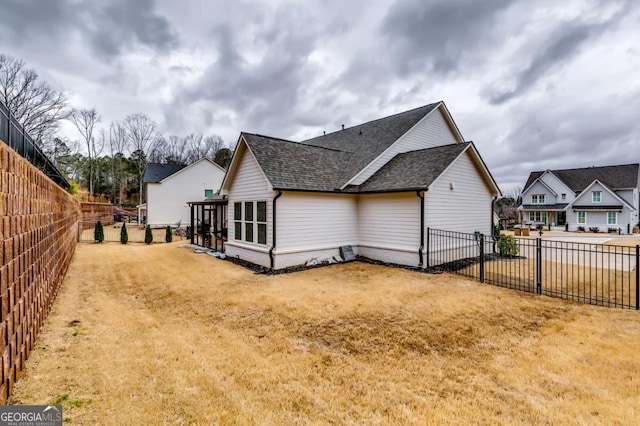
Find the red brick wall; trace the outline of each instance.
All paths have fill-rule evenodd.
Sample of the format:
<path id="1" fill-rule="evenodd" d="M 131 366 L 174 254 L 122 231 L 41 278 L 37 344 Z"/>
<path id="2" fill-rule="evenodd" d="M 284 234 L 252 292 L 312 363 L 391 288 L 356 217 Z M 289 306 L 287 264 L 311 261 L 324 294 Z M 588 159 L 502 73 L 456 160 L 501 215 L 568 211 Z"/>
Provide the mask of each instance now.
<path id="1" fill-rule="evenodd" d="M 81 202 L 80 204 L 82 215 L 82 221 L 87 223 L 100 221 L 104 225 L 112 225 L 114 222 L 113 205 L 109 203 L 97 203 Z M 84 226 L 86 228 L 93 228 L 93 224 Z"/>
<path id="2" fill-rule="evenodd" d="M 0 255 L 3 265 L 0 269 L 0 403 L 4 403 L 11 393 L 15 381 L 20 375 L 35 339 L 50 309 L 75 250 L 79 222 L 81 215 L 79 204 L 66 192 L 0 140 Z"/>

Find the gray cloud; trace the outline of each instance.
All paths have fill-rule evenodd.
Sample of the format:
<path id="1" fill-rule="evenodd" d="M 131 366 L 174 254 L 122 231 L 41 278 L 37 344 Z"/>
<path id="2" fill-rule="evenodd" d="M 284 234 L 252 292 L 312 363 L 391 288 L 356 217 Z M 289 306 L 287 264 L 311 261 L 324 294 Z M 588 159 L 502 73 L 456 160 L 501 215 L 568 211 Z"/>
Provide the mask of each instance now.
<path id="1" fill-rule="evenodd" d="M 554 33 L 550 35 L 540 52 L 534 56 L 527 67 L 516 76 L 514 88 L 504 90 L 488 89 L 483 94 L 491 104 L 500 104 L 520 95 L 527 91 L 540 80 L 558 69 L 576 55 L 588 40 L 597 36 L 604 30 L 605 26 L 601 24 L 570 23 L 560 25 Z"/>
<path id="2" fill-rule="evenodd" d="M 461 60 L 466 53 L 488 43 L 500 13 L 511 4 L 511 0 L 487 0 L 483 1 L 467 0 L 456 1 L 438 0 L 433 1 L 415 0 L 408 2 L 396 2 L 391 8 L 381 27 L 382 33 L 387 37 L 395 71 L 402 76 L 418 71 L 424 72 L 429 70 L 444 74 L 461 69 Z"/>
<path id="3" fill-rule="evenodd" d="M 50 1 L 24 0 L 9 0 L 1 5 L 0 22 L 5 30 L 3 35 L 9 37 L 13 43 L 26 44 L 35 42 L 39 44 L 46 43 L 50 49 L 63 53 L 70 41 L 76 36 L 81 40 L 87 41 L 91 50 L 95 55 L 107 59 L 115 58 L 126 49 L 130 50 L 139 45 L 164 51 L 175 48 L 178 44 L 178 39 L 168 20 L 156 13 L 154 0 L 138 0 L 132 8 L 132 3 L 125 0 L 116 0 L 103 4 L 98 2 L 62 0 Z"/>

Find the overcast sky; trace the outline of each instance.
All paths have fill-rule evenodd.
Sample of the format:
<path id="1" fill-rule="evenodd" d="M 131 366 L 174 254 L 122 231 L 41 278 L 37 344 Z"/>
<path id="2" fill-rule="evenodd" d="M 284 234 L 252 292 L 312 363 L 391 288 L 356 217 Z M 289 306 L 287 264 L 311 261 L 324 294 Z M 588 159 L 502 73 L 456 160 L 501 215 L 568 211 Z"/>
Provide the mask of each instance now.
<path id="1" fill-rule="evenodd" d="M 233 148 L 241 130 L 299 140 L 335 130 L 443 99 L 465 138 L 474 142 L 504 192 L 523 185 L 530 170 L 640 162 L 640 2 L 617 0 L 513 0 L 303 1 L 121 0 L 3 0 L 0 9 L 0 52 L 22 59 L 56 89 L 65 93 L 74 107 L 96 107 L 107 123 L 141 111 L 152 117 L 165 135 L 198 132 L 220 135 Z M 76 138 L 68 126 L 64 131 Z"/>

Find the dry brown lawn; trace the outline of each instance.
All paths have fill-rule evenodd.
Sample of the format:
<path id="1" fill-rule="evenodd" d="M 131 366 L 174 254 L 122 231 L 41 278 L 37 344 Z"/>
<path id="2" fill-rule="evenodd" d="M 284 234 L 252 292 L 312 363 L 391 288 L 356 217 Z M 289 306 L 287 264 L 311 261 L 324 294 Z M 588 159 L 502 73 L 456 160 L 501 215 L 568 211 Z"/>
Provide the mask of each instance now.
<path id="1" fill-rule="evenodd" d="M 12 403 L 33 404 L 63 403 L 65 418 L 72 424 L 439 424 L 640 424 L 640 313 L 567 302 L 477 283 L 448 275 L 431 275 L 360 263 L 331 266 L 288 275 L 263 276 L 174 244 L 157 245 L 81 244 L 50 315 L 28 361 L 26 371 L 15 387 Z"/>

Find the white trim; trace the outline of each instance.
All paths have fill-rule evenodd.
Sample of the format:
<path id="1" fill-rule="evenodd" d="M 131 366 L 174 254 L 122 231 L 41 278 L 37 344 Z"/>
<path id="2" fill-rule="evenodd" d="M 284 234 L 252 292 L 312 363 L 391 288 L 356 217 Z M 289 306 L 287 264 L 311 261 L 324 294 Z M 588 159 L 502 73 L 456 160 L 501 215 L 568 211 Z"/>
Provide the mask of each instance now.
<path id="1" fill-rule="evenodd" d="M 595 179 L 592 183 L 585 188 L 575 199 L 564 208 L 566 209 L 573 208 L 573 206 L 576 202 L 578 200 L 592 188 L 596 183 L 601 185 L 604 190 L 605 190 L 624 205 L 625 205 L 631 210 L 635 211 L 637 209 L 632 206 L 625 200 L 618 196 L 614 191 L 610 189 L 604 184 L 597 179 Z"/>
<path id="2" fill-rule="evenodd" d="M 231 241 L 227 241 L 224 246 L 228 246 L 240 248 L 248 250 L 252 250 L 257 252 L 269 254 L 269 250 L 268 246 L 264 246 L 248 244 L 246 243 L 238 242 L 235 240 Z"/>
<path id="3" fill-rule="evenodd" d="M 602 201 L 602 191 L 591 191 L 591 198 L 592 198 L 591 202 L 594 204 L 600 204 Z M 599 200 L 597 201 L 595 201 L 595 196 L 596 192 L 599 196 Z"/>
<path id="4" fill-rule="evenodd" d="M 537 178 L 536 178 L 526 190 L 522 191 L 522 194 L 524 194 L 534 186 L 536 182 L 540 183 L 546 188 L 554 195 L 557 197 L 558 195 L 551 187 L 542 180 L 541 179 L 544 175 L 544 174 Z"/>
<path id="5" fill-rule="evenodd" d="M 607 225 L 618 225 L 618 213 L 617 211 L 613 211 L 609 210 L 608 212 L 607 210 Z M 609 215 L 610 213 L 614 213 L 615 217 L 615 222 L 613 223 L 609 223 Z"/>
<path id="6" fill-rule="evenodd" d="M 393 147 L 415 128 L 434 113 L 436 111 L 440 111 L 444 118 L 448 123 L 454 137 L 460 143 L 464 142 L 464 140 L 456 125 L 445 106 L 443 101 L 440 101 L 436 107 L 435 107 L 428 113 L 412 126 L 412 127 L 399 137 L 380 154 L 363 168 L 340 188 L 342 190 L 352 183 L 355 180 L 388 151 Z M 453 131 L 451 128 L 451 123 L 453 123 Z M 444 110 L 439 109 L 444 105 Z M 450 119 L 446 119 L 448 115 Z"/>
<path id="7" fill-rule="evenodd" d="M 220 192 L 226 189 L 225 187 L 230 175 L 237 173 L 237 169 L 240 163 L 236 164 L 234 163 L 241 161 L 241 156 L 240 152 L 241 148 L 241 143 L 244 144 L 244 148 L 250 153 L 251 157 L 255 162 L 262 175 L 266 181 L 267 185 L 266 190 L 271 191 L 273 190 L 273 185 L 268 178 L 264 172 L 260 164 L 251 150 L 248 144 L 244 138 L 243 134 L 241 134 L 233 156 L 221 185 Z M 240 158 L 239 160 L 236 160 L 236 157 Z"/>
<path id="8" fill-rule="evenodd" d="M 147 182 L 150 183 L 160 183 L 160 184 L 173 177 L 188 169 L 205 160 L 219 168 L 222 171 L 226 174 L 226 170 L 219 165 L 213 161 L 206 157 L 204 157 L 189 165 L 188 165 L 168 176 L 164 178 L 158 182 Z"/>
<path id="9" fill-rule="evenodd" d="M 479 164 L 481 168 L 481 172 L 483 172 L 485 177 L 488 177 L 489 182 L 491 183 L 495 191 L 494 196 L 499 196 L 501 192 L 489 170 L 486 167 L 475 147 L 474 143 L 469 141 L 469 145 L 464 149 L 461 152 L 456 158 L 449 163 L 449 164 L 431 184 L 427 189 L 428 192 L 432 186 L 435 185 L 438 181 L 454 164 L 457 161 L 471 148 L 475 157 L 475 162 L 472 157 L 472 161 L 477 168 Z"/>

